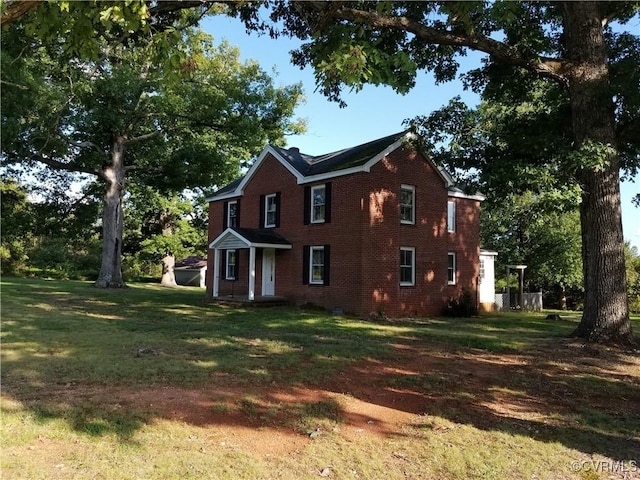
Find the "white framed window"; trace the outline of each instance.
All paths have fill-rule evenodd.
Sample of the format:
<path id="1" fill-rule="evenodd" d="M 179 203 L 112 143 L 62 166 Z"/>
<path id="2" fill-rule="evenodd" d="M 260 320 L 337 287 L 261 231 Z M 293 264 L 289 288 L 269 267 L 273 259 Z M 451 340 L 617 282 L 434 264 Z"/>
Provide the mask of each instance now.
<path id="1" fill-rule="evenodd" d="M 448 285 L 456 285 L 456 254 L 452 252 L 448 252 L 448 261 L 447 280 Z"/>
<path id="2" fill-rule="evenodd" d="M 411 185 L 401 185 L 400 200 L 400 216 L 402 224 L 415 224 L 415 187 Z"/>
<path id="3" fill-rule="evenodd" d="M 400 247 L 400 286 L 415 286 L 415 248 L 411 247 Z"/>
<path id="4" fill-rule="evenodd" d="M 230 228 L 238 227 L 237 223 L 238 213 L 238 206 L 237 201 L 229 201 L 227 209 L 227 227 Z"/>
<path id="5" fill-rule="evenodd" d="M 456 202 L 449 201 L 447 205 L 448 206 L 447 211 L 447 228 L 448 232 L 456 232 Z"/>
<path id="6" fill-rule="evenodd" d="M 237 254 L 236 250 L 226 250 L 226 280 L 236 280 L 237 272 L 236 268 L 237 264 Z"/>
<path id="7" fill-rule="evenodd" d="M 484 280 L 485 276 L 485 260 L 484 258 L 480 258 L 479 261 L 479 277 L 481 281 Z"/>
<path id="8" fill-rule="evenodd" d="M 264 227 L 267 228 L 271 228 L 276 227 L 276 219 L 277 203 L 276 194 L 265 195 L 265 202 L 264 206 L 265 210 L 264 215 L 265 222 Z"/>
<path id="9" fill-rule="evenodd" d="M 311 246 L 309 252 L 309 284 L 324 284 L 325 276 L 325 251 L 324 246 Z"/>
<path id="10" fill-rule="evenodd" d="M 318 186 L 311 187 L 311 216 L 310 214 L 311 223 L 325 223 L 326 189 L 325 185 L 320 185 Z"/>

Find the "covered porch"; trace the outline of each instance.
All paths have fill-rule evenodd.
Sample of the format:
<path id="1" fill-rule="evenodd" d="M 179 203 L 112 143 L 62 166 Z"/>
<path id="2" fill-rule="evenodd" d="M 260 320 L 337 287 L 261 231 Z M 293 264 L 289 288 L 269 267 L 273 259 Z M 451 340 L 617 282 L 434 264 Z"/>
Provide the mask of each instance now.
<path id="1" fill-rule="evenodd" d="M 248 280 L 248 290 L 246 294 L 232 296 L 236 302 L 240 298 L 245 298 L 245 302 L 254 302 L 261 298 L 263 303 L 267 297 L 275 297 L 275 270 L 276 266 L 275 257 L 275 250 L 291 250 L 292 244 L 271 229 L 228 228 L 209 244 L 209 249 L 214 250 L 213 292 L 212 290 L 212 298 L 223 300 L 227 295 L 220 297 L 220 288 L 221 252 L 231 250 L 241 250 L 245 249 L 249 251 Z M 258 249 L 262 249 L 262 282 L 261 295 L 256 295 L 256 253 Z"/>

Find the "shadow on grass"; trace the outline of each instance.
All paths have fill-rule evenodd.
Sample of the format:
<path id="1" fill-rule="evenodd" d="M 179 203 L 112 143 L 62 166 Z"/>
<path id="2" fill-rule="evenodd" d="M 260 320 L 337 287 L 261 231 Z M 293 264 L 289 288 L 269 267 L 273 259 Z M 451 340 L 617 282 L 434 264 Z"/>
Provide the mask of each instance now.
<path id="1" fill-rule="evenodd" d="M 346 393 L 361 401 L 420 415 L 437 416 L 480 429 L 530 437 L 543 442 L 556 442 L 588 454 L 598 453 L 617 460 L 629 460 L 640 451 L 640 376 L 637 357 L 613 350 L 590 350 L 562 339 L 575 328 L 575 322 L 550 322 L 540 315 L 504 315 L 497 317 L 398 321 L 381 324 L 292 309 L 235 309 L 205 304 L 202 291 L 191 289 L 163 289 L 157 286 L 134 287 L 126 290 L 96 290 L 89 283 L 12 279 L 3 282 L 2 381 L 4 394 L 20 402 L 41 424 L 63 418 L 74 431 L 96 437 L 113 435 L 123 442 L 134 442 L 137 430 L 161 418 L 178 419 L 194 424 L 305 429 L 311 420 L 344 421 L 344 413 L 330 392 Z M 299 386 L 321 391 L 315 398 L 299 399 Z M 360 422 L 369 420 L 363 412 Z"/>

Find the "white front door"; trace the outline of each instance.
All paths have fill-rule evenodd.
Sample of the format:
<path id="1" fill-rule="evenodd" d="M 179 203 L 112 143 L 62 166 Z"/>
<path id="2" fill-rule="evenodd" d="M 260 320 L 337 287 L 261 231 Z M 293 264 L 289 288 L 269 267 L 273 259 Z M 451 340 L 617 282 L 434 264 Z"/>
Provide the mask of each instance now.
<path id="1" fill-rule="evenodd" d="M 273 296 L 275 293 L 275 249 L 263 249 L 262 259 L 262 296 Z"/>

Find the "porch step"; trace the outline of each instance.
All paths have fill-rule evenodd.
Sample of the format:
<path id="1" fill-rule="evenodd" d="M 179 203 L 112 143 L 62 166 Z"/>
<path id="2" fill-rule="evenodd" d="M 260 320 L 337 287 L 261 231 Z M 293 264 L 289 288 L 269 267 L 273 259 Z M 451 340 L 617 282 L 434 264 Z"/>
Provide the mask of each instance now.
<path id="1" fill-rule="evenodd" d="M 229 296 L 214 298 L 210 301 L 217 304 L 238 307 L 248 307 L 257 308 L 268 307 L 285 306 L 290 304 L 285 297 L 269 296 L 256 296 L 253 301 L 249 300 L 247 296 L 238 296 Z"/>

